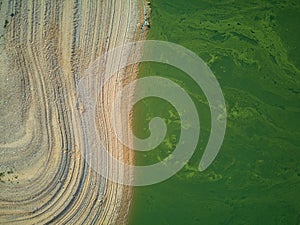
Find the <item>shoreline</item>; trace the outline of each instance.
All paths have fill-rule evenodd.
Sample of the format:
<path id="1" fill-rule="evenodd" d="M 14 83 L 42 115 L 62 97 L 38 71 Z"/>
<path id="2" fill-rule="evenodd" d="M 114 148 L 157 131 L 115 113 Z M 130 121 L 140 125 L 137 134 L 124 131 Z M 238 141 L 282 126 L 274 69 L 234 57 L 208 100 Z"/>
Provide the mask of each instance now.
<path id="1" fill-rule="evenodd" d="M 144 28 L 145 21 L 146 15 L 149 19 L 151 10 L 149 3 L 148 5 L 146 0 L 138 0 L 138 5 L 140 17 L 139 15 L 139 21 L 137 25 L 137 31 L 139 30 L 140 32 L 135 32 L 134 42 L 145 40 L 146 38 L 148 28 Z M 128 189 L 128 193 L 129 197 L 127 200 L 121 202 L 123 203 L 121 208 L 120 211 L 121 212 L 116 224 L 128 224 L 125 222 L 128 222 L 132 206 L 133 197 L 134 191 L 134 187 L 132 186 L 126 186 L 125 189 Z M 139 67 L 139 63 L 137 63 L 126 69 L 126 74 L 128 74 L 126 77 L 125 82 L 124 80 L 123 85 L 125 85 L 137 79 L 138 75 Z M 128 161 L 124 160 L 125 162 L 129 164 L 134 165 L 135 161 L 134 151 L 131 150 L 126 147 L 125 146 L 125 151 L 128 155 Z M 132 121 L 134 119 L 131 117 L 129 121 L 130 122 L 129 127 L 127 127 L 127 129 L 133 131 Z M 129 58 L 132 57 L 140 57 L 137 55 L 130 55 Z M 133 96 L 135 90 L 133 89 L 130 96 Z M 126 101 L 124 101 L 125 105 L 124 107 L 127 107 Z M 129 140 L 133 140 L 133 138 L 129 136 Z M 124 126 L 127 126 L 125 123 Z M 125 115 L 123 116 L 127 116 L 129 115 Z M 126 212 L 125 214 L 124 216 L 124 212 Z"/>

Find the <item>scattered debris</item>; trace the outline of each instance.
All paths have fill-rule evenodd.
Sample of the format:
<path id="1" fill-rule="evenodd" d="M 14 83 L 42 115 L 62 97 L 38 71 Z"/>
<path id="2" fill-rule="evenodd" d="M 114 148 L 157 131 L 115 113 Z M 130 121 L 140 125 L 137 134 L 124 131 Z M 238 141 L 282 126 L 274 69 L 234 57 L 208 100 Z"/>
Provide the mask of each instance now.
<path id="1" fill-rule="evenodd" d="M 7 20 L 5 20 L 4 28 L 6 28 L 9 23 L 9 21 Z"/>
<path id="2" fill-rule="evenodd" d="M 17 184 L 19 183 L 18 179 L 18 175 L 12 175 L 14 174 L 14 170 L 12 168 L 8 167 L 6 167 L 6 169 L 1 171 L 0 174 L 0 181 L 1 183 L 5 183 L 6 181 L 10 183 L 17 183 Z"/>
<path id="3" fill-rule="evenodd" d="M 146 6 L 144 8 L 144 22 L 142 26 L 142 30 L 145 30 L 150 29 L 150 13 L 151 11 L 150 7 L 151 3 L 150 2 L 146 2 Z"/>
<path id="4" fill-rule="evenodd" d="M 148 27 L 149 29 L 150 27 L 150 22 L 147 20 L 144 21 L 144 26 Z"/>

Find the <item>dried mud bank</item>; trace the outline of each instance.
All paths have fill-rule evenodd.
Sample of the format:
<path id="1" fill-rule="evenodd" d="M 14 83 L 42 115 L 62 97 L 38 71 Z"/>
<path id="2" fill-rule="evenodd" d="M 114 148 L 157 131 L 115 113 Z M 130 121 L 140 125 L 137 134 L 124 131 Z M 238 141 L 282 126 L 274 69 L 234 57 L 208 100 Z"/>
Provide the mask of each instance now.
<path id="1" fill-rule="evenodd" d="M 98 175 L 86 162 L 79 149 L 81 138 L 75 134 L 82 129 L 80 120 L 74 116 L 73 107 L 75 100 L 77 84 L 89 65 L 105 52 L 125 43 L 143 39 L 146 31 L 140 28 L 144 21 L 144 2 L 135 0 L 124 1 L 114 0 L 105 0 L 101 1 L 0 1 L 0 54 L 0 97 L 0 224 L 126 224 L 132 193 L 132 188 L 111 182 Z M 111 154 L 128 163 L 133 163 L 133 154 L 118 143 L 112 135 L 106 118 L 109 112 L 98 109 L 96 121 Z M 103 90 L 99 90 L 101 109 L 110 105 L 115 93 L 127 82 L 135 78 L 137 65 L 119 72 L 116 79 L 109 82 Z M 103 159 L 99 159 L 109 165 L 108 173 L 118 170 L 118 176 L 127 176 L 129 171 L 125 171 L 121 168 L 115 168 Z M 129 129 L 131 125 L 125 124 L 124 130 Z M 103 68 L 109 66 L 104 63 Z"/>

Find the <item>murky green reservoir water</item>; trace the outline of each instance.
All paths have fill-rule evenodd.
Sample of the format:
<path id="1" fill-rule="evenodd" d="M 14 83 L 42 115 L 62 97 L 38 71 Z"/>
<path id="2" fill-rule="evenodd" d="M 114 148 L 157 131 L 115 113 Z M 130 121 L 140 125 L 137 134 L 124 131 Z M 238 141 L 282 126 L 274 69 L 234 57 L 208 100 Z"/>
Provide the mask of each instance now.
<path id="1" fill-rule="evenodd" d="M 255 0 L 251 1 L 241 0 L 171 0 L 152 0 L 151 29 L 148 34 L 148 39 L 164 40 L 180 44 L 198 54 L 210 67 L 220 83 L 226 102 L 228 117 L 226 136 L 220 152 L 213 164 L 203 172 L 197 171 L 199 161 L 207 143 L 210 129 L 210 113 L 206 98 L 199 87 L 184 73 L 170 66 L 156 63 L 142 63 L 140 76 L 162 76 L 172 80 L 184 87 L 195 103 L 200 116 L 201 126 L 201 134 L 197 149 L 191 160 L 178 174 L 163 182 L 155 185 L 135 188 L 133 205 L 130 218 L 130 225 L 191 225 L 195 224 L 214 225 L 224 224 L 249 225 L 300 225 L 300 219 L 300 65 L 300 2 L 296 0 Z M 163 117 L 168 125 L 168 132 L 164 141 L 155 149 L 147 153 L 136 153 L 137 164 L 142 165 L 151 164 L 159 161 L 171 153 L 176 145 L 180 131 L 179 117 L 172 105 L 156 98 L 148 98 L 136 104 L 134 127 L 137 136 L 145 138 L 149 135 L 148 122 L 153 116 Z"/>

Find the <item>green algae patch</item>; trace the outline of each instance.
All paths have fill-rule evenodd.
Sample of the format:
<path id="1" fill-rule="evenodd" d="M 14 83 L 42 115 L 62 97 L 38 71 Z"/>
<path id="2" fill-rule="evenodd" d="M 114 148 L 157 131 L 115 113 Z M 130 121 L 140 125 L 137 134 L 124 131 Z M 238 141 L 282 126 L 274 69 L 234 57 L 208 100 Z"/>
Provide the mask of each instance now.
<path id="1" fill-rule="evenodd" d="M 210 112 L 207 101 L 202 91 L 186 74 L 169 66 L 156 63 L 143 63 L 140 68 L 140 77 L 156 75 L 170 79 L 184 88 L 194 101 L 199 114 L 201 128 L 198 146 L 191 160 L 179 173 L 164 182 L 151 186 L 135 188 L 130 224 L 135 225 L 172 224 L 170 225 L 195 224 L 215 225 L 224 224 L 271 224 L 300 224 L 300 163 L 300 121 L 299 117 L 300 87 L 300 26 L 300 2 L 295 0 L 287 1 L 268 0 L 242 1 L 226 0 L 222 1 L 196 0 L 180 1 L 152 0 L 151 28 L 148 34 L 148 39 L 164 40 L 177 43 L 195 52 L 209 65 L 220 83 L 226 101 L 228 125 L 223 145 L 219 154 L 213 164 L 206 171 L 198 172 L 197 167 L 208 140 L 210 129 Z M 147 129 L 148 123 L 153 116 L 162 116 L 168 126 L 168 132 L 164 141 L 155 149 L 147 153 L 136 153 L 138 165 L 148 165 L 162 160 L 173 152 L 180 134 L 180 121 L 175 109 L 167 103 L 153 99 L 146 99 L 141 102 L 134 116 L 136 125 L 135 130 L 137 136 L 145 137 L 149 134 Z"/>

